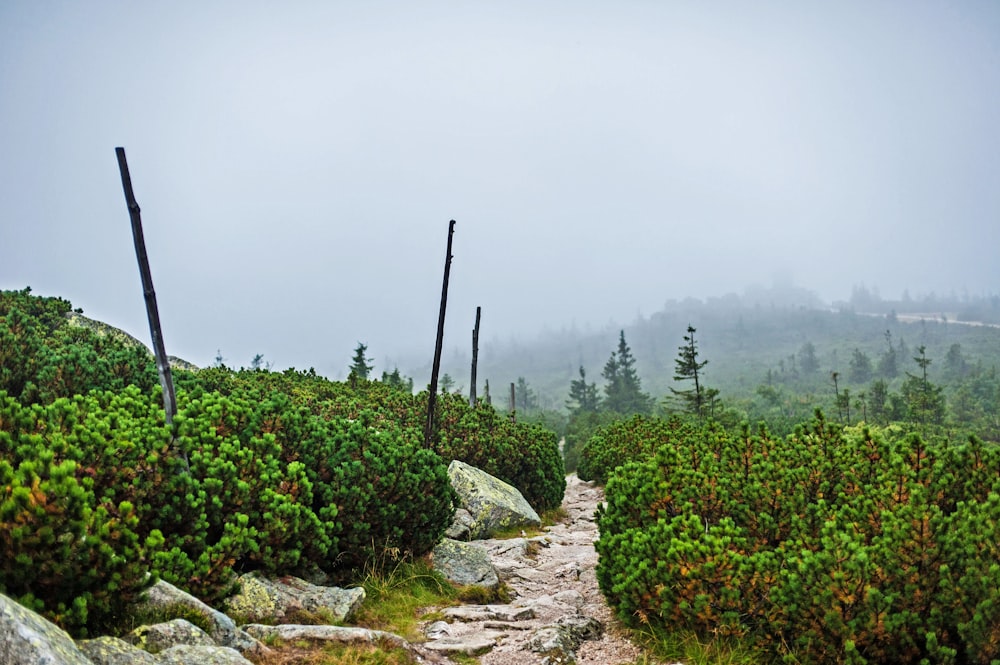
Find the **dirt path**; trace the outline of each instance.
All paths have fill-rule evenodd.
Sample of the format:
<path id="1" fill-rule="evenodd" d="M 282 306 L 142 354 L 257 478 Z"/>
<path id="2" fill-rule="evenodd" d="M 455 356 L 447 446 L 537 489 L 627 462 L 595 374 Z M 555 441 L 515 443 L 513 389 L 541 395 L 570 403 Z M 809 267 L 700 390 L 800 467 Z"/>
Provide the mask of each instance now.
<path id="1" fill-rule="evenodd" d="M 476 541 L 489 549 L 494 565 L 513 596 L 508 606 L 479 606 L 459 608 L 448 618 L 447 633 L 453 639 L 479 639 L 496 645 L 479 659 L 482 665 L 535 665 L 544 662 L 561 662 L 555 651 L 546 650 L 546 644 L 570 642 L 578 663 L 585 665 L 613 665 L 635 662 L 641 651 L 626 639 L 613 620 L 611 611 L 598 588 L 595 572 L 597 556 L 592 543 L 599 537 L 593 514 L 603 498 L 603 489 L 572 476 L 568 477 L 563 505 L 568 516 L 564 523 L 547 528 L 545 535 L 532 538 Z M 546 654 L 553 657 L 544 661 Z"/>

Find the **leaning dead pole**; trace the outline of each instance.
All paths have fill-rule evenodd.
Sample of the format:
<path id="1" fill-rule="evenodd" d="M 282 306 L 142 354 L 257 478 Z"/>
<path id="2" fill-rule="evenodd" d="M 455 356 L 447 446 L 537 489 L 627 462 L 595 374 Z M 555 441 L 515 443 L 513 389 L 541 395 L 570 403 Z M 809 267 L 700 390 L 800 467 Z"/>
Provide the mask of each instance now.
<path id="1" fill-rule="evenodd" d="M 428 399 L 428 409 L 425 430 L 425 443 L 429 448 L 434 437 L 436 397 L 438 380 L 442 350 L 448 288 L 452 255 L 452 241 L 456 220 L 450 220 L 449 226 L 444 273 L 434 357 Z"/>
<path id="2" fill-rule="evenodd" d="M 139 267 L 156 364 L 162 389 L 165 414 L 165 421 L 169 426 L 177 412 L 175 395 L 169 363 L 165 350 L 154 289 L 151 276 L 141 223 L 140 208 L 134 195 L 124 147 L 116 147 L 116 152 L 124 193 L 130 216 L 135 249 Z"/>

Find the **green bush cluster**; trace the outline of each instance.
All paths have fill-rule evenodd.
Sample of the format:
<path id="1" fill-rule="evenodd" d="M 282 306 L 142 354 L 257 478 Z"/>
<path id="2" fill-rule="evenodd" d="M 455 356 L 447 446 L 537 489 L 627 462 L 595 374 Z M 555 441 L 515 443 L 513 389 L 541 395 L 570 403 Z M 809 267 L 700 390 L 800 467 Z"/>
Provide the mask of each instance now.
<path id="1" fill-rule="evenodd" d="M 623 465 L 611 475 L 606 486 L 607 506 L 599 512 L 598 581 L 616 612 L 625 622 L 691 630 L 704 635 L 733 634 L 757 640 L 790 660 L 824 663 L 988 663 L 1000 658 L 1000 566 L 996 530 L 1000 515 L 1000 450 L 973 439 L 965 445 L 931 444 L 893 429 L 833 429 L 817 413 L 817 420 L 781 441 L 763 429 L 731 435 L 707 427 L 659 447 L 653 457 Z"/>
<path id="2" fill-rule="evenodd" d="M 554 434 L 533 426 L 514 424 L 487 407 L 472 410 L 460 399 L 445 395 L 439 404 L 440 427 L 429 447 L 422 437 L 427 398 L 378 382 L 334 383 L 313 372 L 212 369 L 197 372 L 175 371 L 178 411 L 169 427 L 165 422 L 155 368 L 146 350 L 120 337 L 68 325 L 71 304 L 59 298 L 36 298 L 27 290 L 0 292 L 0 579 L 0 588 L 79 635 L 114 618 L 124 605 L 160 576 L 212 603 L 230 594 L 239 572 L 258 570 L 274 575 L 324 572 L 342 581 L 364 565 L 387 560 L 384 551 L 420 556 L 433 548 L 452 521 L 455 496 L 447 477 L 447 463 L 454 459 L 487 464 L 487 470 L 520 488 L 538 510 L 560 504 L 565 481 Z"/>
<path id="3" fill-rule="evenodd" d="M 660 446 L 691 435 L 691 426 L 676 416 L 664 419 L 641 415 L 637 415 L 624 420 L 617 420 L 597 429 L 583 446 L 579 456 L 577 472 L 581 480 L 594 481 L 604 484 L 614 469 L 628 462 L 652 456 Z"/>
<path id="4" fill-rule="evenodd" d="M 145 391 L 150 390 L 158 383 L 154 360 L 145 348 L 87 328 L 67 325 L 67 316 L 72 312 L 70 303 L 60 298 L 43 298 L 30 295 L 30 288 L 19 291 L 0 291 L 0 388 L 24 404 L 50 402 L 59 397 L 68 397 L 95 389 L 119 390 L 129 385 L 137 385 Z"/>
<path id="5" fill-rule="evenodd" d="M 466 399 L 456 394 L 442 394 L 437 401 L 437 429 L 430 447 L 447 463 L 456 459 L 477 467 L 515 486 L 536 510 L 545 510 L 560 506 L 565 488 L 565 469 L 555 433 L 533 424 L 513 423 L 484 402 L 471 409 Z M 310 371 L 287 370 L 281 373 L 252 370 L 229 371 L 222 368 L 214 368 L 193 374 L 179 374 L 178 385 L 219 391 L 224 394 L 241 395 L 262 400 L 277 391 L 288 396 L 292 403 L 328 421 L 365 417 L 373 427 L 423 432 L 426 418 L 428 396 L 426 391 L 414 395 L 380 382 L 332 383 Z"/>
<path id="6" fill-rule="evenodd" d="M 114 616 L 155 579 L 147 577 L 153 555 L 162 544 L 162 535 L 154 530 L 143 537 L 134 503 L 101 495 L 92 468 L 83 461 L 84 456 L 74 433 L 60 426 L 74 419 L 76 409 L 64 398 L 48 406 L 23 406 L 0 390 L 0 591 L 13 597 L 27 607 L 42 612 L 76 634 L 86 634 L 86 626 L 99 624 Z"/>

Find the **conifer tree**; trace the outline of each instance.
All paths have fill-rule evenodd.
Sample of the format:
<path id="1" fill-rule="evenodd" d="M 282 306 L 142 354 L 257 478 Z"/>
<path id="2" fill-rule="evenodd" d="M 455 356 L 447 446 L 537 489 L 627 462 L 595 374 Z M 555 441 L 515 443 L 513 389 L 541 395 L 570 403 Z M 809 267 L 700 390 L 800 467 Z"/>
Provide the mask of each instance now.
<path id="1" fill-rule="evenodd" d="M 612 353 L 606 365 L 602 374 L 606 381 L 604 406 L 607 410 L 624 415 L 649 413 L 652 409 L 652 398 L 641 391 L 641 382 L 635 370 L 635 360 L 625 340 L 624 331 L 620 331 L 620 336 L 617 352 Z"/>
<path id="2" fill-rule="evenodd" d="M 700 373 L 708 363 L 707 359 L 699 362 L 695 335 L 696 329 L 690 324 L 687 329 L 687 334 L 683 337 L 685 344 L 680 347 L 678 356 L 675 360 L 675 373 L 673 377 L 675 381 L 693 381 L 694 387 L 684 390 L 670 389 L 673 394 L 684 406 L 686 411 L 700 416 L 709 415 L 719 390 L 709 389 L 704 386 Z"/>
<path id="3" fill-rule="evenodd" d="M 572 381 L 570 386 L 569 399 L 566 403 L 572 415 L 576 415 L 584 413 L 596 412 L 600 406 L 600 397 L 595 383 L 587 383 L 585 370 L 581 364 L 579 371 L 580 378 Z"/>
<path id="4" fill-rule="evenodd" d="M 922 424 L 942 424 L 944 419 L 945 405 L 942 388 L 931 383 L 928 378 L 928 368 L 932 361 L 926 357 L 926 347 L 922 345 L 917 348 L 918 356 L 912 357 L 922 371 L 919 376 L 907 372 L 907 378 L 902 386 L 901 391 L 906 401 L 911 418 L 915 421 Z"/>
<path id="5" fill-rule="evenodd" d="M 360 342 L 356 348 L 349 374 L 348 381 L 353 382 L 368 380 L 369 375 L 373 367 L 372 363 L 373 359 L 366 357 L 367 345 Z"/>

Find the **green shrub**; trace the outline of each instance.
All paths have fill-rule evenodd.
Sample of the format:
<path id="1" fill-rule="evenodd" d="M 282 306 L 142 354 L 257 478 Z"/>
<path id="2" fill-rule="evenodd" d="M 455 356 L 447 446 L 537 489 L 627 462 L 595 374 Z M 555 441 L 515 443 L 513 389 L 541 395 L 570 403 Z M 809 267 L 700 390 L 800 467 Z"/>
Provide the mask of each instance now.
<path id="1" fill-rule="evenodd" d="M 598 429 L 584 445 L 580 453 L 577 472 L 581 479 L 605 484 L 613 469 L 630 461 L 642 459 L 652 456 L 659 447 L 680 437 L 689 435 L 691 428 L 676 416 L 667 420 L 641 415 L 636 415 L 628 419 L 614 421 Z"/>
<path id="2" fill-rule="evenodd" d="M 115 502 L 94 494 L 91 470 L 74 459 L 84 456 L 60 427 L 61 422 L 73 416 L 74 406 L 65 399 L 48 407 L 23 407 L 0 390 L 0 590 L 79 636 L 87 635 L 87 626 L 96 624 L 116 615 L 156 579 L 148 576 L 151 555 L 155 555 L 163 540 L 155 530 L 143 539 L 139 534 L 139 518 L 133 505 L 128 501 Z"/>
<path id="3" fill-rule="evenodd" d="M 636 626 L 645 623 L 708 635 L 733 634 L 768 644 L 775 654 L 817 663 L 989 662 L 1000 657 L 1000 553 L 993 533 L 1000 518 L 1000 452 L 975 440 L 963 446 L 932 445 L 894 430 L 849 429 L 844 431 L 828 426 L 819 413 L 815 422 L 783 440 L 773 440 L 766 430 L 729 435 L 708 428 L 662 445 L 653 457 L 624 465 L 611 474 L 606 487 L 607 506 L 599 512 L 598 583 L 621 619 Z"/>
<path id="4" fill-rule="evenodd" d="M 286 442 L 283 453 L 286 459 L 301 462 L 313 487 L 315 513 L 327 526 L 332 544 L 325 556 L 318 552 L 316 563 L 327 572 L 344 574 L 375 558 L 380 549 L 398 549 L 416 556 L 426 553 L 439 541 L 454 516 L 454 493 L 448 480 L 446 467 L 437 454 L 423 447 L 418 430 L 393 427 L 386 421 L 375 426 L 376 414 L 361 411 L 356 420 L 338 418 L 328 421 L 313 419 L 308 436 Z"/>

